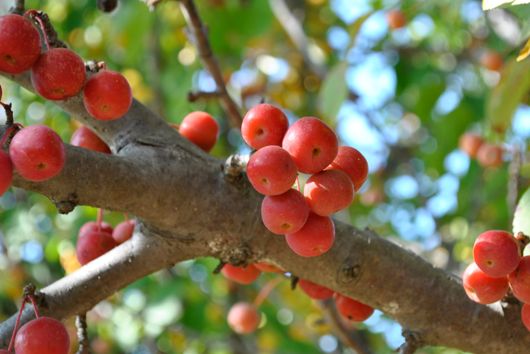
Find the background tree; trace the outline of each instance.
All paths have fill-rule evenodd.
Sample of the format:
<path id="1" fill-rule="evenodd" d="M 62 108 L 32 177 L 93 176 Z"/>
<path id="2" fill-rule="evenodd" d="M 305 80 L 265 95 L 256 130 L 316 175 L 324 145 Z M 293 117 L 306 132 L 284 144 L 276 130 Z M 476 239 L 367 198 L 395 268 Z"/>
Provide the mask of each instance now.
<path id="1" fill-rule="evenodd" d="M 112 148 L 112 157 L 68 146 L 66 167 L 58 177 L 44 183 L 31 183 L 16 176 L 14 188 L 1 197 L 0 314 L 6 320 L 0 327 L 0 337 L 5 345 L 12 331 L 13 319 L 25 283 L 32 282 L 44 290 L 43 314 L 67 320 L 74 336 L 73 317 L 95 307 L 87 316 L 92 350 L 96 353 L 271 353 L 352 352 L 390 353 L 405 342 L 401 352 L 450 353 L 460 350 L 488 353 L 526 353 L 530 338 L 520 321 L 519 304 L 509 301 L 493 308 L 475 304 L 466 298 L 458 277 L 470 260 L 475 236 L 488 229 L 510 230 L 515 203 L 529 183 L 525 153 L 530 130 L 527 101 L 529 61 L 514 61 L 529 32 L 524 21 L 530 8 L 525 5 L 483 12 L 479 0 L 397 1 L 248 0 L 148 1 L 153 11 L 138 1 L 123 1 L 110 15 L 97 9 L 113 5 L 106 1 L 26 1 L 26 7 L 46 11 L 60 38 L 85 59 L 104 60 L 107 66 L 126 75 L 136 99 L 127 117 L 111 123 L 90 119 L 79 98 L 51 103 L 33 94 L 28 74 L 2 76 L 3 100 L 13 103 L 16 121 L 26 125 L 45 123 L 68 141 L 79 121 L 93 128 Z M 280 238 L 265 231 L 259 216 L 260 198 L 240 174 L 238 162 L 221 169 L 228 155 L 249 153 L 238 132 L 241 114 L 263 99 L 282 107 L 292 121 L 301 116 L 316 115 L 335 128 L 343 143 L 354 146 L 368 156 L 371 178 L 347 212 L 337 214 L 337 241 L 329 254 L 308 260 L 295 256 Z M 239 287 L 212 273 L 220 261 L 240 265 L 260 260 L 272 262 L 294 275 L 320 283 L 380 309 L 368 322 L 357 326 L 342 322 L 329 302 L 313 303 L 283 280 L 261 306 L 267 322 L 252 336 L 233 335 L 226 323 L 226 312 L 235 301 L 252 298 L 274 277 L 267 273 L 251 286 Z M 77 271 L 75 246 L 78 229 L 84 222 L 96 219 L 96 206 L 110 211 L 104 219 L 115 226 L 126 212 L 140 220 L 133 239 Z M 178 123 L 189 111 L 206 110 L 216 117 L 222 129 L 210 157 L 180 137 L 167 123 Z M 470 129 L 495 146 L 503 146 L 505 163 L 497 168 L 485 168 L 457 148 L 460 137 Z M 2 1 L 2 14 L 16 4 Z M 33 315 L 28 309 L 24 321 Z"/>

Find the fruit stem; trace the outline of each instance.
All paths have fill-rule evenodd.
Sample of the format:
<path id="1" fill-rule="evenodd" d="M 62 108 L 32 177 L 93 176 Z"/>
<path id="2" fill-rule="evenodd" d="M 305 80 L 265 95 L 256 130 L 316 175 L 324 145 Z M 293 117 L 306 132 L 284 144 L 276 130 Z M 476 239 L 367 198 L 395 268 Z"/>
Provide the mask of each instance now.
<path id="1" fill-rule="evenodd" d="M 264 301 L 269 295 L 274 288 L 282 281 L 282 277 L 279 277 L 269 281 L 261 290 L 256 297 L 254 301 L 254 304 L 258 309 Z"/>
<path id="2" fill-rule="evenodd" d="M 97 217 L 96 221 L 98 228 L 98 232 L 102 231 L 101 230 L 101 226 L 103 219 L 104 214 L 104 210 L 100 208 L 99 208 L 97 212 Z"/>
<path id="3" fill-rule="evenodd" d="M 42 13 L 42 12 L 32 9 L 27 11 L 26 10 L 25 16 L 27 16 L 37 21 L 41 30 L 45 42 L 46 50 L 50 50 L 50 45 L 48 37 L 46 30 L 46 27 L 41 17 Z"/>
<path id="4" fill-rule="evenodd" d="M 26 299 L 26 297 L 24 297 L 18 314 L 13 331 L 9 344 L 8 348 L 8 352 L 10 352 L 13 350 L 14 342 L 18 328 L 20 324 L 20 321 L 22 313 L 25 307 Z"/>
<path id="5" fill-rule="evenodd" d="M 301 193 L 301 188 L 299 179 L 299 175 L 297 173 L 296 182 L 296 186 L 297 190 Z"/>
<path id="6" fill-rule="evenodd" d="M 524 249 L 530 242 L 530 237 L 526 235 L 522 232 L 518 232 L 515 237 L 518 243 L 519 247 L 520 255 L 523 256 L 524 254 Z"/>

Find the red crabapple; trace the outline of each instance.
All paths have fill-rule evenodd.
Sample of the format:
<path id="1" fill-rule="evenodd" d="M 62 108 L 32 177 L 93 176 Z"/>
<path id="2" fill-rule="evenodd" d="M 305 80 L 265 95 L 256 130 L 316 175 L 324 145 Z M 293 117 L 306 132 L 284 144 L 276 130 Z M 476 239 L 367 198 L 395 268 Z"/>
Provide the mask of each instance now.
<path id="1" fill-rule="evenodd" d="M 402 11 L 401 11 L 397 9 L 389 11 L 386 15 L 387 21 L 389 28 L 395 30 L 403 27 L 407 24 L 407 20 L 405 16 Z"/>
<path id="2" fill-rule="evenodd" d="M 346 173 L 350 178 L 354 186 L 356 192 L 362 187 L 368 176 L 368 164 L 365 157 L 355 148 L 347 146 L 339 146 L 337 155 L 330 165 L 325 170 L 340 170 Z"/>
<path id="3" fill-rule="evenodd" d="M 313 257 L 321 255 L 327 252 L 333 244 L 335 237 L 335 233 L 333 221 L 328 217 L 320 216 L 311 212 L 305 225 L 297 232 L 286 235 L 286 240 L 288 245 L 293 252 L 303 257 Z"/>
<path id="4" fill-rule="evenodd" d="M 8 154 L 2 150 L 0 150 L 0 195 L 4 194 L 11 185 L 13 176 L 13 166 L 10 158 Z"/>
<path id="5" fill-rule="evenodd" d="M 78 237 L 81 237 L 90 232 L 98 231 L 102 232 L 107 233 L 111 236 L 113 232 L 113 228 L 107 223 L 105 222 L 101 222 L 98 226 L 98 223 L 93 221 L 84 224 L 80 229 L 78 233 Z"/>
<path id="6" fill-rule="evenodd" d="M 494 51 L 490 50 L 484 52 L 481 57 L 480 60 L 480 64 L 487 69 L 491 71 L 499 71 L 503 68 L 504 60 L 502 55 Z"/>
<path id="7" fill-rule="evenodd" d="M 347 174 L 339 170 L 327 170 L 315 174 L 308 179 L 304 188 L 304 194 L 306 202 L 314 213 L 323 216 L 328 216 L 349 206 L 353 200 L 354 194 L 354 189 L 353 184 Z"/>
<path id="8" fill-rule="evenodd" d="M 509 288 L 507 277 L 495 278 L 489 276 L 482 271 L 475 263 L 471 263 L 466 269 L 463 274 L 463 283 L 464 289 L 469 298 L 474 301 L 481 304 L 490 304 L 500 300 L 505 296 Z"/>
<path id="9" fill-rule="evenodd" d="M 33 86 L 38 93 L 43 97 L 50 100 L 62 100 L 77 95 L 83 87 L 86 77 L 85 66 L 83 60 L 74 52 L 65 48 L 53 48 L 40 55 L 39 59 L 31 69 L 31 78 Z"/>
<path id="10" fill-rule="evenodd" d="M 10 354 L 7 349 L 0 349 L 0 354 Z"/>
<path id="11" fill-rule="evenodd" d="M 282 111 L 278 108 L 269 104 L 259 104 L 248 111 L 243 120 L 241 128 L 242 137 L 249 146 L 256 150 L 269 145 L 276 145 L 281 146 L 283 138 L 288 128 L 288 120 Z"/>
<path id="12" fill-rule="evenodd" d="M 479 135 L 471 132 L 466 132 L 460 137 L 459 142 L 459 148 L 464 152 L 470 157 L 475 158 L 477 155 L 478 151 L 484 142 L 483 138 Z"/>
<path id="13" fill-rule="evenodd" d="M 128 240 L 132 237 L 134 231 L 135 225 L 135 220 L 125 220 L 119 224 L 115 227 L 112 233 L 112 237 L 117 244 L 120 244 Z"/>
<path id="14" fill-rule="evenodd" d="M 95 230 L 85 232 L 82 236 L 78 238 L 76 249 L 76 252 L 78 260 L 81 265 L 84 265 L 97 258 L 114 248 L 116 245 L 116 243 L 112 237 L 112 235 L 107 232 Z"/>
<path id="15" fill-rule="evenodd" d="M 258 262 L 253 264 L 256 268 L 262 272 L 279 273 L 285 273 L 285 271 L 278 267 L 274 265 L 264 262 Z"/>
<path id="16" fill-rule="evenodd" d="M 245 267 L 239 267 L 227 264 L 222 268 L 222 274 L 227 278 L 233 281 L 238 283 L 247 285 L 252 283 L 258 278 L 261 273 L 254 265 L 250 264 Z"/>
<path id="17" fill-rule="evenodd" d="M 265 195 L 278 195 L 287 192 L 293 185 L 297 177 L 297 171 L 295 163 L 287 151 L 277 146 L 267 146 L 255 152 L 250 158 L 247 165 L 247 176 L 250 182 L 256 191 Z"/>
<path id="18" fill-rule="evenodd" d="M 485 273 L 491 277 L 502 277 L 506 276 L 517 268 L 520 258 L 519 248 L 517 242 L 509 232 L 498 230 L 490 230 L 479 235 L 476 240 L 473 247 L 473 252 L 474 260 L 478 267 Z"/>
<path id="19" fill-rule="evenodd" d="M 12 74 L 17 74 L 30 69 L 39 57 L 41 49 L 41 45 L 39 33 L 30 21 L 22 16 L 14 14 L 9 14 L 0 17 L 0 71 L 6 72 Z"/>
<path id="20" fill-rule="evenodd" d="M 110 149 L 107 144 L 96 135 L 92 130 L 85 126 L 82 126 L 73 133 L 70 143 L 74 146 L 82 147 L 89 150 L 96 151 L 109 154 L 111 153 Z"/>
<path id="21" fill-rule="evenodd" d="M 340 294 L 336 293 L 335 296 L 335 301 L 336 307 L 339 313 L 344 317 L 352 321 L 359 322 L 365 321 L 371 316 L 374 311 L 373 308 L 360 302 Z"/>
<path id="22" fill-rule="evenodd" d="M 513 272 L 509 274 L 508 279 L 511 288 L 513 292 L 514 296 L 522 302 L 526 303 L 530 303 L 530 256 L 524 256 L 521 260 L 517 268 Z"/>
<path id="23" fill-rule="evenodd" d="M 482 167 L 491 168 L 495 168 L 501 166 L 503 162 L 503 149 L 501 146 L 487 143 L 483 143 L 478 150 L 476 157 L 477 161 Z"/>
<path id="24" fill-rule="evenodd" d="M 99 120 L 113 120 L 121 118 L 128 112 L 133 100 L 131 88 L 126 78 L 120 73 L 113 71 L 104 69 L 95 74 L 88 79 L 83 92 L 83 102 L 86 109 L 91 116 Z"/>
<path id="25" fill-rule="evenodd" d="M 64 144 L 59 136 L 53 130 L 46 126 L 42 125 L 34 125 L 22 129 L 12 139 L 9 149 L 9 154 L 16 170 L 23 178 L 32 181 L 43 181 L 51 178 L 60 173 L 65 163 L 66 156 Z"/>
<path id="26" fill-rule="evenodd" d="M 273 233 L 282 235 L 295 232 L 301 229 L 307 220 L 309 213 L 309 208 L 302 194 L 296 190 L 291 189 L 281 195 L 273 196 L 266 196 L 263 200 L 261 206 L 261 215 L 263 222 L 267 229 Z"/>
<path id="27" fill-rule="evenodd" d="M 297 285 L 311 298 L 317 300 L 324 300 L 328 299 L 332 297 L 334 293 L 334 291 L 330 289 L 312 282 L 308 280 L 300 279 Z"/>
<path id="28" fill-rule="evenodd" d="M 219 130 L 219 126 L 216 120 L 208 113 L 199 111 L 188 113 L 184 118 L 178 129 L 180 134 L 206 152 L 210 151 L 216 143 Z"/>
<path id="29" fill-rule="evenodd" d="M 301 172 L 311 174 L 319 172 L 331 163 L 337 155 L 338 149 L 338 143 L 336 135 L 327 125 L 317 118 L 313 117 L 303 117 L 294 123 L 288 130 L 282 142 L 282 146 L 292 157 L 298 168 Z"/>
<path id="30" fill-rule="evenodd" d="M 530 304 L 523 304 L 521 311 L 521 318 L 524 325 L 529 332 L 530 330 Z"/>
<path id="31" fill-rule="evenodd" d="M 14 347 L 17 354 L 68 354 L 70 351 L 70 339 L 67 331 L 64 325 L 57 320 L 49 317 L 40 317 L 28 322 L 19 329 L 16 335 Z"/>
<path id="32" fill-rule="evenodd" d="M 236 333 L 243 334 L 248 334 L 254 332 L 260 324 L 261 317 L 256 307 L 252 304 L 244 302 L 240 302 L 233 305 L 230 310 L 227 319 L 229 325 Z"/>

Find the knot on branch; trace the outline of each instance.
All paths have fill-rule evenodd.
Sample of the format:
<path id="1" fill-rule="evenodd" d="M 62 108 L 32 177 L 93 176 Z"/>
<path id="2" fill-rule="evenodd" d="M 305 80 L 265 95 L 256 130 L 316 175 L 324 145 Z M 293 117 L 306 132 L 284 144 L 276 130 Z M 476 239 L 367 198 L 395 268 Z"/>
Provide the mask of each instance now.
<path id="1" fill-rule="evenodd" d="M 415 332 L 410 330 L 404 329 L 402 334 L 405 339 L 405 343 L 399 347 L 398 352 L 400 354 L 413 354 L 420 348 L 424 345 L 418 332 Z"/>
<path id="2" fill-rule="evenodd" d="M 246 162 L 244 158 L 239 155 L 230 155 L 226 160 L 222 168 L 224 174 L 226 179 L 231 182 L 235 182 L 241 179 L 241 175 L 242 176 L 245 169 Z"/>
<path id="3" fill-rule="evenodd" d="M 337 279 L 338 283 L 344 284 L 348 284 L 356 281 L 359 277 L 362 269 L 360 264 L 353 263 L 348 257 L 342 264 L 339 268 L 337 274 Z"/>
<path id="4" fill-rule="evenodd" d="M 79 199 L 76 193 L 70 193 L 65 200 L 55 201 L 54 199 L 54 205 L 55 203 L 57 209 L 60 214 L 67 214 L 74 210 L 77 205 L 78 205 L 79 201 Z"/>

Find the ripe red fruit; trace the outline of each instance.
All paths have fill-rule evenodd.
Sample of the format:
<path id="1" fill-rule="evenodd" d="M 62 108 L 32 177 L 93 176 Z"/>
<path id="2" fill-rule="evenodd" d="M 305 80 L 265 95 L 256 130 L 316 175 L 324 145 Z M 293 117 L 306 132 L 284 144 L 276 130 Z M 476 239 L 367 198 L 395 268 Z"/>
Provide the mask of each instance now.
<path id="1" fill-rule="evenodd" d="M 399 10 L 392 10 L 388 12 L 386 16 L 388 25 L 392 29 L 398 29 L 403 27 L 407 24 L 407 20 L 404 14 Z"/>
<path id="2" fill-rule="evenodd" d="M 238 267 L 228 264 L 226 264 L 222 269 L 222 274 L 227 278 L 233 281 L 238 283 L 247 285 L 252 283 L 258 278 L 261 273 L 255 266 L 251 264 L 245 267 Z"/>
<path id="3" fill-rule="evenodd" d="M 85 126 L 80 126 L 73 134 L 70 142 L 72 145 L 82 147 L 89 150 L 96 151 L 109 154 L 111 153 L 110 149 L 107 144 L 96 135 L 92 130 Z"/>
<path id="4" fill-rule="evenodd" d="M 88 79 L 83 92 L 83 102 L 86 109 L 91 116 L 99 120 L 114 120 L 122 117 L 127 113 L 132 103 L 132 93 L 131 88 L 126 78 L 120 73 L 109 70 L 102 70 Z"/>
<path id="5" fill-rule="evenodd" d="M 92 221 L 84 224 L 80 229 L 78 233 L 78 237 L 81 237 L 88 233 L 98 231 L 96 232 L 101 232 L 108 233 L 110 236 L 113 232 L 113 229 L 109 224 L 105 222 L 101 222 L 99 226 L 97 222 Z"/>
<path id="6" fill-rule="evenodd" d="M 483 143 L 478 150 L 476 157 L 478 162 L 481 166 L 491 168 L 495 168 L 501 166 L 503 162 L 503 148 L 500 146 L 487 143 Z"/>
<path id="7" fill-rule="evenodd" d="M 310 177 L 305 184 L 304 191 L 305 200 L 315 214 L 322 216 L 328 216 L 349 206 L 353 199 L 354 195 L 354 188 L 352 183 L 347 174 L 339 170 L 326 170 L 318 173 Z"/>
<path id="8" fill-rule="evenodd" d="M 469 298 L 474 301 L 481 304 L 490 304 L 500 300 L 505 296 L 508 290 L 508 281 L 506 277 L 498 278 L 491 277 L 484 273 L 475 263 L 471 263 L 466 269 L 463 274 L 463 283 L 464 289 Z"/>
<path id="9" fill-rule="evenodd" d="M 521 318 L 524 325 L 527 329 L 528 330 L 530 331 L 530 304 L 523 304 L 521 311 Z"/>
<path id="10" fill-rule="evenodd" d="M 332 162 L 336 156 L 338 151 L 338 142 L 335 134 L 325 123 L 314 117 L 304 117 L 295 122 L 288 130 L 282 142 L 282 146 L 292 157 L 298 168 L 301 172 L 311 174 L 316 173 L 322 170 Z"/>
<path id="11" fill-rule="evenodd" d="M 0 195 L 4 194 L 11 185 L 13 176 L 13 166 L 9 155 L 2 150 L 0 150 Z"/>
<path id="12" fill-rule="evenodd" d="M 30 69 L 39 57 L 41 48 L 40 36 L 37 30 L 30 21 L 22 16 L 14 14 L 10 14 L 0 17 L 0 71 L 6 72 L 12 74 L 17 74 Z"/>
<path id="13" fill-rule="evenodd" d="M 60 137 L 53 130 L 46 126 L 42 125 L 35 125 L 24 128 L 17 133 L 12 140 L 9 149 L 9 154 L 15 168 L 20 175 L 24 178 L 31 181 L 43 181 L 51 178 L 60 173 L 65 163 L 66 155 L 64 145 Z"/>
<path id="14" fill-rule="evenodd" d="M 31 78 L 33 86 L 40 95 L 49 100 L 62 100 L 77 95 L 82 89 L 86 79 L 85 66 L 83 61 L 77 54 L 70 50 L 65 48 L 52 48 L 42 54 L 32 68 L 31 73 Z"/>
<path id="15" fill-rule="evenodd" d="M 81 265 L 84 265 L 97 258 L 109 251 L 116 246 L 116 243 L 112 237 L 108 232 L 93 230 L 92 231 L 88 231 L 78 238 L 76 249 L 76 252 L 78 260 Z"/>
<path id="16" fill-rule="evenodd" d="M 49 317 L 40 317 L 30 321 L 20 328 L 16 334 L 14 347 L 17 354 L 68 354 L 70 350 L 70 339 L 67 331 L 64 325 L 57 320 Z"/>
<path id="17" fill-rule="evenodd" d="M 331 298 L 335 292 L 330 289 L 307 280 L 299 279 L 298 286 L 311 298 L 317 300 L 325 300 Z"/>
<path id="18" fill-rule="evenodd" d="M 291 250 L 300 256 L 305 257 L 313 257 L 321 255 L 327 252 L 333 244 L 335 237 L 335 233 L 333 221 L 328 217 L 320 216 L 311 212 L 305 225 L 297 232 L 286 235 L 286 240 Z"/>
<path id="19" fill-rule="evenodd" d="M 233 305 L 230 310 L 227 319 L 229 326 L 237 333 L 242 334 L 246 334 L 251 333 L 255 331 L 259 325 L 261 318 L 260 314 L 255 306 L 249 303 L 244 302 L 240 302 Z"/>
<path id="20" fill-rule="evenodd" d="M 530 256 L 524 256 L 521 260 L 516 270 L 511 273 L 508 277 L 509 283 L 515 297 L 521 301 L 525 303 L 530 303 Z"/>
<path id="21" fill-rule="evenodd" d="M 291 189 L 281 195 L 273 196 L 268 196 L 263 199 L 261 206 L 261 215 L 264 225 L 273 233 L 281 235 L 295 232 L 301 229 L 307 220 L 309 213 L 309 208 L 302 194 L 296 190 Z"/>
<path id="22" fill-rule="evenodd" d="M 192 112 L 185 116 L 179 127 L 179 133 L 183 136 L 206 152 L 210 151 L 216 143 L 219 130 L 219 126 L 216 120 L 209 114 L 205 112 L 198 111 Z"/>
<path id="23" fill-rule="evenodd" d="M 346 173 L 350 178 L 354 185 L 355 191 L 358 191 L 366 180 L 368 176 L 368 164 L 366 158 L 355 148 L 347 146 L 339 146 L 337 155 L 330 165 L 325 170 L 340 170 Z"/>
<path id="24" fill-rule="evenodd" d="M 503 62 L 504 60 L 502 55 L 497 52 L 489 50 L 484 53 L 483 54 L 480 59 L 480 64 L 487 69 L 493 71 L 500 71 L 500 69 L 502 69 L 504 63 Z"/>
<path id="25" fill-rule="evenodd" d="M 259 270 L 262 272 L 280 273 L 284 273 L 285 271 L 278 267 L 274 265 L 264 262 L 258 262 L 253 265 Z"/>
<path id="26" fill-rule="evenodd" d="M 126 220 L 117 225 L 114 229 L 112 233 L 112 237 L 118 245 L 128 240 L 132 237 L 134 231 L 135 225 L 135 220 Z"/>
<path id="27" fill-rule="evenodd" d="M 297 176 L 297 171 L 295 163 L 287 151 L 277 146 L 267 146 L 255 152 L 251 157 L 247 165 L 247 175 L 249 180 L 256 191 L 265 195 L 277 195 L 285 193 L 291 188 L 295 181 Z"/>
<path id="28" fill-rule="evenodd" d="M 360 302 L 340 294 L 336 293 L 335 296 L 335 301 L 336 307 L 339 313 L 344 317 L 352 321 L 359 322 L 365 321 L 371 316 L 374 311 L 373 308 Z"/>
<path id="29" fill-rule="evenodd" d="M 509 232 L 498 230 L 491 230 L 483 233 L 478 236 L 474 244 L 473 251 L 474 260 L 477 265 L 483 272 L 491 277 L 502 277 L 506 276 L 517 268 L 520 258 L 519 248 L 517 242 Z"/>
<path id="30" fill-rule="evenodd" d="M 459 148 L 464 152 L 470 157 L 475 158 L 477 155 L 478 151 L 484 142 L 483 138 L 479 135 L 474 133 L 467 132 L 462 135 L 459 140 Z"/>
<path id="31" fill-rule="evenodd" d="M 288 121 L 286 117 L 280 109 L 270 104 L 259 104 L 248 111 L 243 120 L 241 128 L 242 137 L 248 145 L 256 150 L 269 145 L 276 145 L 281 146 L 283 138 L 288 128 Z"/>
<path id="32" fill-rule="evenodd" d="M 1 349 L 0 352 L 0 354 L 11 354 L 7 351 L 9 350 Z"/>

